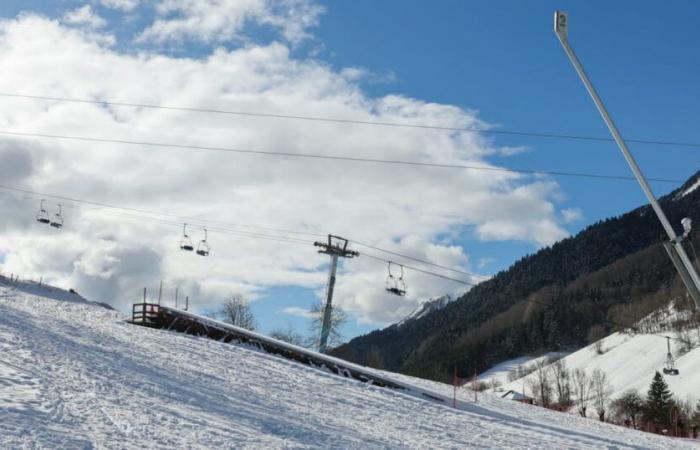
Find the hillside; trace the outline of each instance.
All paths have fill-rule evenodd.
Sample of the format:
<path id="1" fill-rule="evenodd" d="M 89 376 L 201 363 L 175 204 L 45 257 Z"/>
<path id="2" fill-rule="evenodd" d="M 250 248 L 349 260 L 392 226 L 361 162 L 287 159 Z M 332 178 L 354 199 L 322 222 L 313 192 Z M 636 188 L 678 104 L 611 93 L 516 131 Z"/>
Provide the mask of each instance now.
<path id="1" fill-rule="evenodd" d="M 599 345 L 603 353 L 596 351 L 596 344 L 592 344 L 562 358 L 569 370 L 582 369 L 589 373 L 598 368 L 605 372 L 611 384 L 610 398 L 616 398 L 629 389 L 634 389 L 644 396 L 656 371 L 662 372 L 666 360 L 667 348 L 665 336 L 671 337 L 671 350 L 679 371 L 678 375 L 664 377 L 672 393 L 680 400 L 690 399 L 693 405 L 700 397 L 700 345 L 700 329 L 692 330 L 684 336 L 691 348 L 684 349 L 678 333 L 665 326 L 660 326 L 655 333 L 642 333 L 616 332 L 600 340 Z M 512 389 L 521 392 L 524 386 L 527 391 L 528 381 L 535 376 L 531 375 L 503 384 L 499 389 L 505 391 Z"/>
<path id="2" fill-rule="evenodd" d="M 579 348 L 602 336 L 621 328 L 614 323 L 632 323 L 675 298 L 684 298 L 684 290 L 661 244 L 665 234 L 650 207 L 644 206 L 617 217 L 604 220 L 588 227 L 576 235 L 519 260 L 507 270 L 480 284 L 455 301 L 432 313 L 399 327 L 395 325 L 354 339 L 333 351 L 335 355 L 362 364 L 437 380 L 450 380 L 455 365 L 463 375 L 485 370 L 500 362 L 523 355 Z M 690 217 L 696 225 L 700 223 L 700 171 L 678 189 L 661 198 L 661 203 L 671 222 L 680 230 L 680 219 Z M 691 234 L 696 248 L 700 248 L 700 233 Z"/>
<path id="3" fill-rule="evenodd" d="M 0 285 L 0 372 L 3 377 L 0 396 L 3 419 L 0 423 L 0 448 L 296 448 L 459 448 L 472 447 L 603 448 L 693 448 L 688 442 L 652 435 L 487 396 L 476 405 L 461 399 L 458 410 L 384 388 L 371 386 L 263 353 L 247 347 L 127 324 L 117 313 L 92 304 L 43 298 Z M 413 382 L 440 395 L 451 395 L 450 386 L 398 376 L 402 382 Z"/>

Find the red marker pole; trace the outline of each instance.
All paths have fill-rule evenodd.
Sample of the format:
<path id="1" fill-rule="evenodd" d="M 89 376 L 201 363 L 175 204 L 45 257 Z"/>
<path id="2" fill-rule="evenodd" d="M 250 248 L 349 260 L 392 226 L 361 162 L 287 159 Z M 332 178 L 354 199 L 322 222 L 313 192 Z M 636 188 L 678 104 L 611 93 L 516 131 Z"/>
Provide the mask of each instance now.
<path id="1" fill-rule="evenodd" d="M 456 401 L 457 381 L 457 373 L 456 366 L 454 367 L 453 382 L 453 408 L 456 408 Z"/>

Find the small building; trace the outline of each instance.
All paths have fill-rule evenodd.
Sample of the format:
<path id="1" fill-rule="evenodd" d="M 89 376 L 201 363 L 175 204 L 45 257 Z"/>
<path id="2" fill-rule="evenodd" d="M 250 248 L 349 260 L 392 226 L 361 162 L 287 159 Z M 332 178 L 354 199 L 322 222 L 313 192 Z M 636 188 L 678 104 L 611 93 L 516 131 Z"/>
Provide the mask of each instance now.
<path id="1" fill-rule="evenodd" d="M 512 390 L 509 390 L 500 397 L 528 404 L 534 404 L 534 399 L 523 394 L 523 393 Z"/>

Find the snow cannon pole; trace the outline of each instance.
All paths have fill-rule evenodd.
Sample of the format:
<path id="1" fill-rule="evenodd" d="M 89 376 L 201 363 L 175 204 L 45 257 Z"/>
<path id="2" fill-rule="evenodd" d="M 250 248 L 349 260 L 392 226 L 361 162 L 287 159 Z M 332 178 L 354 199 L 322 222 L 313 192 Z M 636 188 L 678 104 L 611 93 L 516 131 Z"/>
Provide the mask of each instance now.
<path id="1" fill-rule="evenodd" d="M 631 169 L 670 240 L 666 250 L 670 249 L 669 255 L 682 280 L 686 286 L 688 293 L 694 301 L 697 309 L 700 310 L 700 278 L 686 252 L 682 244 L 682 237 L 678 237 L 656 198 L 649 184 L 619 131 L 603 102 L 589 78 L 568 40 L 568 14 L 562 11 L 555 11 L 554 18 L 554 30 L 567 56 L 596 106 L 601 116 Z"/>

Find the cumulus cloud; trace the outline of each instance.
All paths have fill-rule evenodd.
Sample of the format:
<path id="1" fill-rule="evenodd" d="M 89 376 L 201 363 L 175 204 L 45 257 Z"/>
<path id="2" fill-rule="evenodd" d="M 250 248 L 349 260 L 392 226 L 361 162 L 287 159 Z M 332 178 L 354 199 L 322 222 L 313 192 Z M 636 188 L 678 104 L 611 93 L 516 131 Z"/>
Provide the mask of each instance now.
<path id="1" fill-rule="evenodd" d="M 158 17 L 140 36 L 140 41 L 152 41 L 160 43 L 188 39 L 210 43 L 214 42 L 219 43 L 229 41 L 235 38 L 241 38 L 240 34 L 246 25 L 253 24 L 267 26 L 279 31 L 288 42 L 297 43 L 309 37 L 308 29 L 317 25 L 319 17 L 323 10 L 320 6 L 308 0 L 160 0 L 155 3 Z"/>
<path id="2" fill-rule="evenodd" d="M 308 309 L 300 307 L 286 307 L 281 310 L 282 313 L 293 316 L 305 318 L 310 319 L 315 318 L 315 314 Z"/>
<path id="3" fill-rule="evenodd" d="M 85 26 L 96 29 L 103 27 L 107 24 L 106 20 L 95 13 L 90 5 L 83 5 L 85 6 L 66 12 L 63 17 L 63 21 L 68 24 L 73 25 Z"/>
<path id="4" fill-rule="evenodd" d="M 31 175 L 35 168 L 34 154 L 40 151 L 38 147 L 30 145 L 23 141 L 19 141 L 14 139 L 0 139 L 0 179 L 4 183 L 16 183 Z"/>
<path id="5" fill-rule="evenodd" d="M 105 7 L 118 10 L 125 11 L 131 11 L 136 8 L 139 4 L 141 0 L 99 0 L 99 3 Z"/>
<path id="6" fill-rule="evenodd" d="M 583 219 L 583 211 L 579 208 L 566 208 L 561 211 L 562 216 L 564 223 L 572 223 Z"/>
<path id="7" fill-rule="evenodd" d="M 0 160 L 16 166 L 0 170 L 13 183 L 30 190 L 163 212 L 167 215 L 147 215 L 62 200 L 67 225 L 60 232 L 34 222 L 39 196 L 2 193 L 0 254 L 5 254 L 4 270 L 63 284 L 123 308 L 140 296 L 143 286 L 156 287 L 162 278 L 171 293 L 176 285 L 188 292 L 201 308 L 210 307 L 235 292 L 259 299 L 269 287 L 292 285 L 312 289 L 322 296 L 327 276 L 327 256 L 317 254 L 311 243 L 329 232 L 458 269 L 470 269 L 470 256 L 450 239 L 469 233 L 483 240 L 520 240 L 546 246 L 566 235 L 558 209 L 559 187 L 551 180 L 502 172 L 394 166 L 111 144 L 36 139 L 9 141 L 0 148 Z M 472 111 L 397 95 L 370 97 L 362 91 L 354 71 L 336 71 L 320 61 L 292 58 L 288 45 L 277 43 L 216 50 L 201 57 L 176 57 L 145 50 L 137 54 L 122 53 L 99 35 L 28 14 L 0 23 L 0 58 L 14 70 L 0 72 L 1 91 L 212 109 L 345 118 L 367 121 L 411 122 L 453 127 L 488 126 Z M 496 167 L 487 159 L 496 145 L 480 134 L 251 117 L 168 110 L 1 98 L 0 130 L 86 136 L 268 151 L 299 152 Z M 378 252 L 358 247 L 363 256 L 342 262 L 334 302 L 364 322 L 380 324 L 397 320 L 414 309 L 421 300 L 456 290 L 456 283 L 407 270 L 408 296 L 399 298 L 383 291 L 387 265 L 370 257 Z M 206 259 L 178 249 L 182 220 L 173 216 L 187 216 L 195 243 L 205 236 L 201 225 L 207 225 L 212 252 Z M 164 18 L 171 14 L 198 12 L 195 2 L 162 1 Z M 312 236 L 248 227 L 252 224 L 316 234 Z M 256 12 L 260 2 L 216 2 L 220 5 L 246 5 Z M 188 34 L 186 25 L 177 25 L 169 35 Z M 307 2 L 284 2 L 303 9 Z M 214 39 L 216 24 L 205 31 Z M 260 234 L 284 240 L 260 239 Z"/>

